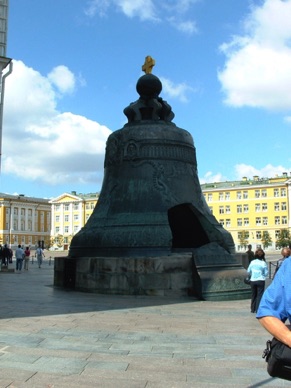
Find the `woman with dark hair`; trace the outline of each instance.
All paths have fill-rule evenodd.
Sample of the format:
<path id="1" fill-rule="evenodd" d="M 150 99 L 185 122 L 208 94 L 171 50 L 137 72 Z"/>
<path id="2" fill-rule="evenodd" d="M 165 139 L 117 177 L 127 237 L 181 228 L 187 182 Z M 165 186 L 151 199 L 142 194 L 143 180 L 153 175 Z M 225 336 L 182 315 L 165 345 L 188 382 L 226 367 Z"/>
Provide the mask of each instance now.
<path id="1" fill-rule="evenodd" d="M 247 270 L 250 276 L 250 282 L 252 294 L 251 299 L 251 313 L 256 313 L 259 307 L 260 302 L 265 288 L 265 280 L 268 275 L 268 268 L 265 259 L 265 252 L 260 248 L 255 251 L 255 258 L 251 262 Z"/>

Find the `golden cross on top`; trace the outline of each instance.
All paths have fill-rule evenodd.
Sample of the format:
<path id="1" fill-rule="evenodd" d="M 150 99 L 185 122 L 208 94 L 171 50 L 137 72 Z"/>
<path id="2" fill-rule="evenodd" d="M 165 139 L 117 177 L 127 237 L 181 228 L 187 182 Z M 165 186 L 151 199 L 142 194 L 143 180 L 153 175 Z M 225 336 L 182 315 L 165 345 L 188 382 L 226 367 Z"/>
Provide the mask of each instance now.
<path id="1" fill-rule="evenodd" d="M 146 72 L 144 73 L 146 74 L 150 74 L 152 73 L 152 69 L 155 64 L 155 60 L 150 56 L 146 56 L 144 65 L 142 65 L 142 71 Z"/>

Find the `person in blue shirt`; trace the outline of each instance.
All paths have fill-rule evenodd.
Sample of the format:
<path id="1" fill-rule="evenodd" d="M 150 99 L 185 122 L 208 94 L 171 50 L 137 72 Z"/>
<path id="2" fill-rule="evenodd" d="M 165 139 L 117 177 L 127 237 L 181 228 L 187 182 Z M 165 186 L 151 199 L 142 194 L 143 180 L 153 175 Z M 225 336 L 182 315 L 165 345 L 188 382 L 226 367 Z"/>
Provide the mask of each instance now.
<path id="1" fill-rule="evenodd" d="M 250 282 L 252 294 L 251 297 L 251 313 L 256 313 L 258 309 L 265 287 L 265 280 L 268 275 L 268 269 L 267 265 L 265 261 L 265 252 L 260 248 L 255 251 L 255 258 L 251 261 L 247 270 L 250 276 Z"/>
<path id="2" fill-rule="evenodd" d="M 291 332 L 285 323 L 288 319 L 291 324 L 291 259 L 289 258 L 284 260 L 280 268 L 272 282 L 264 293 L 256 316 L 264 328 L 273 336 L 278 340 L 291 348 Z"/>
<path id="3" fill-rule="evenodd" d="M 289 247 L 284 247 L 281 251 L 282 258 L 280 258 L 277 262 L 276 269 L 274 275 L 275 276 L 280 267 L 285 259 L 290 257 L 291 251 Z"/>

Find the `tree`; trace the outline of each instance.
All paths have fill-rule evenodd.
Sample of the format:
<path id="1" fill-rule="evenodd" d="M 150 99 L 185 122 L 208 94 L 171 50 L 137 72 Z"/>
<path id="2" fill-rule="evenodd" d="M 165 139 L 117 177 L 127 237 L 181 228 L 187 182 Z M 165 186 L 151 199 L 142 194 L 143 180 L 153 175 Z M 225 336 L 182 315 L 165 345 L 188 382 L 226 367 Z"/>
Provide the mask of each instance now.
<path id="1" fill-rule="evenodd" d="M 59 234 L 56 236 L 56 242 L 58 247 L 62 247 L 64 243 L 64 239 L 63 235 Z"/>
<path id="2" fill-rule="evenodd" d="M 245 247 L 246 248 L 248 244 L 249 232 L 244 230 L 243 230 L 239 233 L 239 237 L 240 245 Z"/>
<path id="3" fill-rule="evenodd" d="M 291 243 L 291 238 L 290 231 L 287 229 L 284 229 L 280 230 L 278 237 L 276 241 L 276 247 L 278 248 L 282 248 L 290 245 Z"/>
<path id="4" fill-rule="evenodd" d="M 265 249 L 272 245 L 272 239 L 268 231 L 263 231 L 263 234 L 261 239 L 263 246 L 264 250 Z"/>
<path id="5" fill-rule="evenodd" d="M 44 242 L 46 249 L 49 249 L 51 246 L 51 239 L 48 235 L 46 238 L 45 236 Z"/>

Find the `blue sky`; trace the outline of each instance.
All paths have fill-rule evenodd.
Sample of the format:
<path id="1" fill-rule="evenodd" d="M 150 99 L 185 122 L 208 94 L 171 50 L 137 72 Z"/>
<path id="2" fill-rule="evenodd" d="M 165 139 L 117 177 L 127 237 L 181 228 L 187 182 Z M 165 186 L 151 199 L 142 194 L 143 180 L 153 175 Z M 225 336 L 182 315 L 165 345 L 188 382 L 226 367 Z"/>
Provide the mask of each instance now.
<path id="1" fill-rule="evenodd" d="M 141 67 L 147 55 L 151 55 L 156 61 L 153 73 L 161 79 L 163 86 L 161 97 L 170 104 L 175 115 L 174 123 L 192 134 L 196 148 L 200 183 L 240 179 L 244 176 L 270 177 L 291 171 L 290 133 L 291 129 L 291 0 L 30 0 L 10 0 L 8 25 L 7 56 L 13 59 L 13 73 L 7 77 L 5 92 L 0 191 L 12 194 L 17 193 L 40 197 L 56 197 L 64 192 L 86 193 L 100 191 L 103 177 L 103 165 L 106 139 L 111 132 L 120 129 L 127 121 L 122 110 L 139 97 L 135 88 L 137 80 L 142 74 Z"/>

